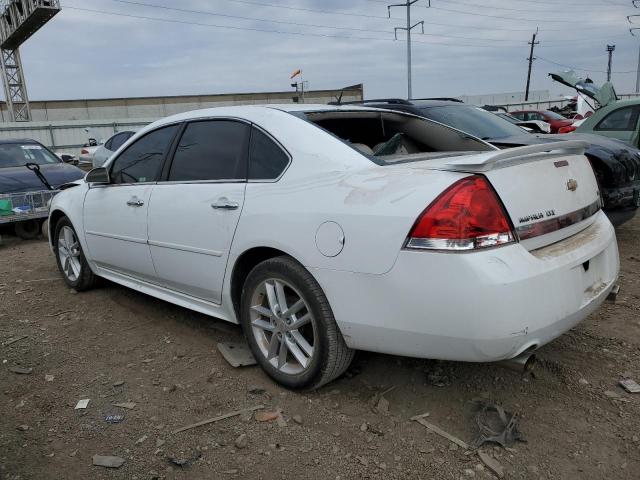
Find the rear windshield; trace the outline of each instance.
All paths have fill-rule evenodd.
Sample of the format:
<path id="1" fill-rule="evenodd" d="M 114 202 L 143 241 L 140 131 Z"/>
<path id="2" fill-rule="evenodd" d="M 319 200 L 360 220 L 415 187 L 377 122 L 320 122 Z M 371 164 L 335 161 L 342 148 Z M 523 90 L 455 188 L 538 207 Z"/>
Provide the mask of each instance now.
<path id="1" fill-rule="evenodd" d="M 554 120 L 566 120 L 566 117 L 563 116 L 555 112 L 549 111 L 550 110 L 545 110 L 544 112 L 545 116 Z"/>
<path id="2" fill-rule="evenodd" d="M 25 144 L 14 143 L 10 144 L 0 144 L 0 168 L 19 167 L 31 163 L 42 165 L 59 163 L 60 161 L 57 157 L 40 145 L 36 144 Z"/>
<path id="3" fill-rule="evenodd" d="M 396 112 L 379 110 L 360 110 L 356 111 L 339 110 L 331 111 L 305 112 L 303 118 L 338 138 L 377 164 L 385 165 L 390 161 L 396 162 L 410 159 L 419 154 L 429 154 L 437 157 L 440 152 L 472 152 L 493 150 L 493 147 L 465 133 L 429 120 L 412 115 L 407 115 Z"/>
<path id="4" fill-rule="evenodd" d="M 522 129 L 506 120 L 501 118 L 496 115 L 478 107 L 467 105 L 453 105 L 451 106 L 437 106 L 425 107 L 421 109 L 424 116 L 428 118 L 450 126 L 468 133 L 476 137 L 486 140 L 516 136 L 521 136 L 525 133 Z"/>

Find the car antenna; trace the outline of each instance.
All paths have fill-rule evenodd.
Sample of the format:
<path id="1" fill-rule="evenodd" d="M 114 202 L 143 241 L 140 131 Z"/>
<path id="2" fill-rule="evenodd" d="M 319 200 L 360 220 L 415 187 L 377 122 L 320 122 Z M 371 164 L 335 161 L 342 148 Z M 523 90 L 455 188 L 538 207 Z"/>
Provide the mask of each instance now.
<path id="1" fill-rule="evenodd" d="M 55 190 L 47 180 L 45 176 L 41 173 L 40 167 L 38 164 L 34 163 L 27 163 L 25 166 L 30 170 L 34 172 L 34 173 L 42 183 L 46 186 L 48 190 Z"/>
<path id="2" fill-rule="evenodd" d="M 336 97 L 336 103 L 338 106 L 341 105 L 342 101 L 342 99 L 344 92 L 344 88 L 342 91 L 341 89 L 339 96 Z"/>

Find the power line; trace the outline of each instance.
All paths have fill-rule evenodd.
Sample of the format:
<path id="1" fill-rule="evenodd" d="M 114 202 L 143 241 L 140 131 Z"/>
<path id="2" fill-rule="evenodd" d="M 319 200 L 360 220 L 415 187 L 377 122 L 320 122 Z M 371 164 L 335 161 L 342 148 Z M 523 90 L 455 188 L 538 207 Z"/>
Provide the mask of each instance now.
<path id="1" fill-rule="evenodd" d="M 144 7 L 202 15 L 207 15 L 235 19 L 272 23 L 286 25 L 317 28 L 323 28 L 337 30 L 347 30 L 359 32 L 390 34 L 390 30 L 349 27 L 341 27 L 323 24 L 315 24 L 277 20 L 227 14 L 209 11 L 180 8 L 161 5 L 130 0 L 110 0 L 119 3 Z M 496 39 L 431 33 L 425 33 L 426 36 L 430 36 L 457 39 L 470 40 L 476 40 L 492 42 L 504 42 L 504 39 Z"/>
<path id="2" fill-rule="evenodd" d="M 566 68 L 573 70 L 586 72 L 591 73 L 602 73 L 606 74 L 608 72 L 594 69 L 589 69 L 577 67 L 561 63 L 548 59 L 542 57 L 538 55 L 536 58 L 545 62 Z M 620 74 L 624 74 L 637 73 L 633 70 L 631 71 L 615 71 L 610 73 Z"/>
<path id="3" fill-rule="evenodd" d="M 442 11 L 459 14 L 492 18 L 529 22 L 544 23 L 542 22 L 561 23 L 573 23 L 569 20 L 543 19 L 535 19 L 525 18 L 509 17 L 498 15 L 493 15 L 466 11 L 446 8 L 441 7 L 431 6 L 432 9 Z"/>
<path id="4" fill-rule="evenodd" d="M 252 31 L 266 33 L 271 33 L 284 35 L 305 36 L 351 40 L 367 40 L 396 42 L 395 38 L 366 37 L 362 36 L 340 35 L 326 34 L 310 32 L 296 32 L 248 27 L 244 27 L 206 23 L 146 16 L 142 15 L 127 14 L 119 12 L 115 12 L 72 6 L 64 4 L 64 9 L 80 11 L 145 20 L 206 27 L 238 31 Z M 517 45 L 488 45 L 470 44 L 416 41 L 418 43 L 456 47 L 500 48 L 498 49 L 517 47 Z"/>

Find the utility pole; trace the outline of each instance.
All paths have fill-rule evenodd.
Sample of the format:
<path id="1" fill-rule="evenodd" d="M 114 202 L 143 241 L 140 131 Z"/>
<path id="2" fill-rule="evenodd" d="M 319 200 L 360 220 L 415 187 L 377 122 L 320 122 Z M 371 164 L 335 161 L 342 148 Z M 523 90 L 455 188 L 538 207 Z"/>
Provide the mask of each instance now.
<path id="1" fill-rule="evenodd" d="M 407 33 L 407 97 L 409 101 L 412 97 L 412 60 L 411 37 L 411 31 L 420 24 L 422 28 L 422 33 L 424 33 L 424 21 L 420 21 L 411 26 L 411 6 L 420 0 L 406 0 L 406 3 L 398 4 L 393 4 L 388 6 L 388 14 L 391 19 L 391 7 L 406 7 L 406 27 L 395 27 L 394 30 L 395 39 L 397 40 L 397 30 L 405 30 Z M 430 0 L 428 5 L 430 8 Z"/>
<path id="2" fill-rule="evenodd" d="M 612 59 L 613 53 L 615 50 L 615 45 L 607 45 L 608 58 L 607 77 L 607 82 L 611 82 Z"/>
<path id="3" fill-rule="evenodd" d="M 535 58 L 533 54 L 535 45 L 539 44 L 536 39 L 538 33 L 538 29 L 535 30 L 537 31 L 533 34 L 532 39 L 528 44 L 531 45 L 530 52 L 528 59 L 528 72 L 526 85 L 525 98 L 525 103 L 529 98 L 530 84 L 532 69 L 532 65 Z"/>
<path id="4" fill-rule="evenodd" d="M 635 92 L 638 93 L 640 92 L 640 46 L 639 44 L 638 65 L 637 70 L 636 83 Z M 640 15 L 630 15 L 626 17 L 630 24 L 633 24 L 631 18 L 639 16 Z M 639 8 L 638 1 L 636 0 L 632 0 L 632 4 L 634 8 Z M 640 29 L 636 27 L 637 28 L 630 28 L 629 30 L 632 36 L 636 36 L 634 31 Z"/>

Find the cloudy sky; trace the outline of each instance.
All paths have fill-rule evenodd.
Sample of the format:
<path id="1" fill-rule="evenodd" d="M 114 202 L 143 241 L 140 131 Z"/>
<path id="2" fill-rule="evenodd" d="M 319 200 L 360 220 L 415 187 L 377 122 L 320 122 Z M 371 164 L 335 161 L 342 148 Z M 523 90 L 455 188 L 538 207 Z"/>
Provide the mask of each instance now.
<path id="1" fill-rule="evenodd" d="M 31 99 L 67 99 L 289 90 L 289 74 L 300 67 L 312 89 L 335 88 L 364 82 L 366 97 L 406 96 L 406 45 L 403 31 L 394 42 L 393 27 L 406 24 L 406 8 L 392 8 L 392 19 L 387 19 L 387 2 L 377 0 L 62 0 L 64 10 L 24 45 L 21 52 Z M 634 91 L 640 37 L 631 37 L 626 16 L 638 13 L 630 0 L 432 0 L 430 9 L 426 0 L 421 0 L 412 7 L 412 20 L 425 22 L 425 35 L 416 29 L 413 36 L 414 97 L 446 96 L 520 91 L 525 89 L 528 43 L 537 26 L 540 30 L 531 89 L 550 90 L 555 97 L 570 91 L 553 84 L 546 74 L 569 66 L 599 82 L 604 81 L 607 59 L 606 44 L 616 44 L 612 78 L 619 94 Z"/>

